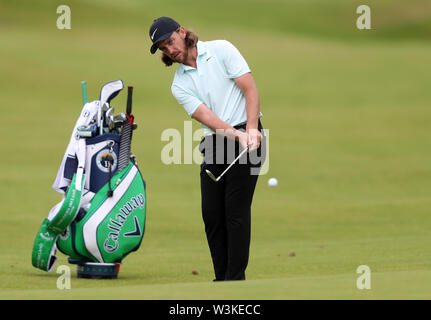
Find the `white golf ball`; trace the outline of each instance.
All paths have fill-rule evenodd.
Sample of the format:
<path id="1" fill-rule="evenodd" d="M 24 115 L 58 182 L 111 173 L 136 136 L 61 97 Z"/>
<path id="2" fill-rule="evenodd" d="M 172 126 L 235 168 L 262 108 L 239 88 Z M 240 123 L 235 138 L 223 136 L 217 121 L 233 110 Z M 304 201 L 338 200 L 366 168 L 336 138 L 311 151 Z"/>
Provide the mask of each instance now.
<path id="1" fill-rule="evenodd" d="M 270 178 L 268 181 L 268 186 L 273 187 L 277 186 L 278 184 L 278 180 L 275 178 Z"/>

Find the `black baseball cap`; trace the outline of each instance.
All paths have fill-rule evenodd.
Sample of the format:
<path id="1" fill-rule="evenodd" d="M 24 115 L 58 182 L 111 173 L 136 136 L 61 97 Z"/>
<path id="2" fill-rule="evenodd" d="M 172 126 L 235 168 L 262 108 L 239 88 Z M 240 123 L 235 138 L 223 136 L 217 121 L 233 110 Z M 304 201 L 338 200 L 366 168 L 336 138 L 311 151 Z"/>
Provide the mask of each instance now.
<path id="1" fill-rule="evenodd" d="M 158 48 L 157 44 L 160 42 L 165 40 L 170 37 L 173 32 L 177 30 L 180 26 L 180 24 L 174 20 L 168 17 L 160 17 L 154 21 L 150 28 L 149 33 L 151 41 L 152 39 L 153 44 L 150 49 L 151 54 L 154 54 Z"/>

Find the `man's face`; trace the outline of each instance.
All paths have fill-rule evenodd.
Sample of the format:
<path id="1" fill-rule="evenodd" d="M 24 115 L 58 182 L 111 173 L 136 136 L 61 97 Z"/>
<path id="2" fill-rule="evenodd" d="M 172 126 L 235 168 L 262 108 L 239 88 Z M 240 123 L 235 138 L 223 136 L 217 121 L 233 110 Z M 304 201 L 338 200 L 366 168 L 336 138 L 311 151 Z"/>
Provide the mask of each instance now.
<path id="1" fill-rule="evenodd" d="M 184 28 L 180 27 L 178 31 L 173 32 L 171 36 L 167 39 L 163 41 L 158 44 L 158 48 L 164 53 L 171 59 L 176 62 L 183 63 L 186 59 L 188 54 L 188 50 L 186 46 L 185 39 L 186 34 Z"/>

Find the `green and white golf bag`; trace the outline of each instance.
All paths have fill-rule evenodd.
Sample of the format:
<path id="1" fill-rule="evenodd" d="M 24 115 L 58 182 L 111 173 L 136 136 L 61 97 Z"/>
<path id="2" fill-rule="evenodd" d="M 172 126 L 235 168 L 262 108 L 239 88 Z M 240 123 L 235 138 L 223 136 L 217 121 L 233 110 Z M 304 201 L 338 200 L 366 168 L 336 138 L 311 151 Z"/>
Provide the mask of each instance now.
<path id="1" fill-rule="evenodd" d="M 134 119 L 131 113 L 131 96 L 133 87 L 129 87 L 127 115 L 112 116 L 113 108 L 108 103 L 123 87 L 123 81 L 117 80 L 105 84 L 100 95 L 100 99 L 84 105 L 81 115 L 76 123 L 68 146 L 53 186 L 55 190 L 63 194 L 63 200 L 53 207 L 37 233 L 32 254 L 32 263 L 34 267 L 51 272 L 57 259 L 55 255 L 57 248 L 73 260 L 98 263 L 120 263 L 129 253 L 138 250 L 144 235 L 146 216 L 146 184 L 133 156 L 130 152 L 130 148 Z"/>

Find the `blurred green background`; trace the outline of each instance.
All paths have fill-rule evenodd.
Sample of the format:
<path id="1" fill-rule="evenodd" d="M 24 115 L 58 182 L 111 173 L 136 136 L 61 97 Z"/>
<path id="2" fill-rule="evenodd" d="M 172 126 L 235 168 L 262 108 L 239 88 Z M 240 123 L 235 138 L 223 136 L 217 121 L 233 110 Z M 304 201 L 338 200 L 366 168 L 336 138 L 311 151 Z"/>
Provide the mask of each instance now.
<path id="1" fill-rule="evenodd" d="M 26 298 L 275 299 L 382 299 L 431 299 L 431 214 L 431 135 L 430 131 L 431 71 L 431 2 L 422 0 L 338 1 L 333 0 L 151 1 L 23 1 L 1 0 L 0 5 L 0 105 L 3 122 L 1 126 L 0 191 L 0 299 Z M 161 132 L 170 127 L 183 132 L 184 121 L 191 120 L 171 95 L 170 87 L 176 67 L 166 68 L 157 55 L 150 55 L 149 25 L 159 16 L 170 16 L 199 35 L 200 40 L 226 39 L 232 42 L 248 61 L 259 90 L 263 124 L 270 132 L 269 173 L 259 178 L 252 210 L 252 240 L 250 261 L 245 282 L 213 284 L 212 266 L 200 212 L 199 165 L 164 165 L 161 160 Z M 57 275 L 32 268 L 30 259 L 34 238 L 42 221 L 61 197 L 51 188 L 75 122 L 82 108 L 80 81 L 87 81 L 89 101 L 98 99 L 100 88 L 106 81 L 119 79 L 134 87 L 134 112 L 138 128 L 134 135 L 132 148 L 147 183 L 147 228 L 140 250 L 125 258 L 118 281 L 92 281 L 77 279 L 73 266 L 72 291 L 58 291 L 56 286 Z M 364 263 L 372 269 L 372 290 L 356 289 L 356 268 Z M 371 9 L 371 30 L 358 30 L 356 7 L 367 3 Z M 71 30 L 57 30 L 57 6 L 67 4 L 71 10 Z M 116 113 L 125 111 L 126 95 L 123 91 L 113 102 Z M 275 176 L 280 183 L 276 188 L 269 188 L 266 181 Z M 60 252 L 58 265 L 68 263 Z"/>

